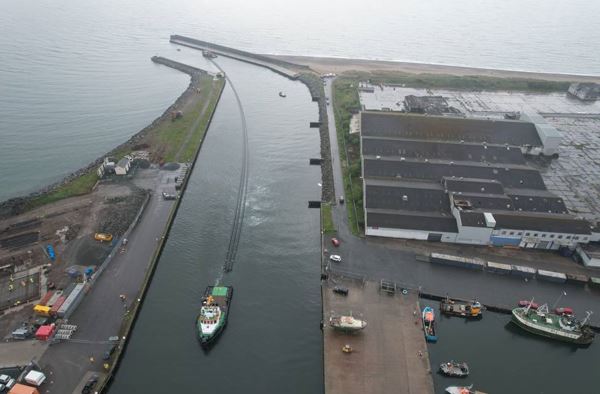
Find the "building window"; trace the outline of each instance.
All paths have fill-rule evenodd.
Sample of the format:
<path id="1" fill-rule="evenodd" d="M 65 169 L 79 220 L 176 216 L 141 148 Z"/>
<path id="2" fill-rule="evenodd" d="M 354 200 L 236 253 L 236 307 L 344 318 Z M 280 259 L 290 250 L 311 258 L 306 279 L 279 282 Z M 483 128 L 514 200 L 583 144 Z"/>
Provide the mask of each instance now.
<path id="1" fill-rule="evenodd" d="M 534 237 L 538 237 L 538 233 L 536 233 L 535 232 Z"/>
<path id="2" fill-rule="evenodd" d="M 573 239 L 575 240 L 579 240 L 579 236 L 574 236 Z"/>
<path id="3" fill-rule="evenodd" d="M 563 235 L 557 235 L 559 236 L 556 238 L 561 239 L 563 238 Z"/>
<path id="4" fill-rule="evenodd" d="M 588 239 L 588 237 L 583 237 L 583 241 L 587 241 Z"/>
<path id="5" fill-rule="evenodd" d="M 514 235 L 515 234 L 514 231 L 512 231 L 508 234 L 510 235 Z"/>
<path id="6" fill-rule="evenodd" d="M 546 234 L 542 234 L 541 236 L 542 238 L 546 238 Z"/>
<path id="7" fill-rule="evenodd" d="M 571 239 L 571 237 L 572 236 L 568 235 L 564 238 L 569 239 Z"/>
<path id="8" fill-rule="evenodd" d="M 550 238 L 554 238 L 556 236 L 554 234 L 550 234 Z"/>
<path id="9" fill-rule="evenodd" d="M 508 233 L 506 231 L 502 231 L 501 233 L 502 235 L 506 235 Z"/>
<path id="10" fill-rule="evenodd" d="M 517 235 L 521 236 L 522 234 L 522 232 L 518 232 Z"/>
<path id="11" fill-rule="evenodd" d="M 530 236 L 530 232 L 526 232 L 525 236 L 526 234 L 526 236 Z"/>

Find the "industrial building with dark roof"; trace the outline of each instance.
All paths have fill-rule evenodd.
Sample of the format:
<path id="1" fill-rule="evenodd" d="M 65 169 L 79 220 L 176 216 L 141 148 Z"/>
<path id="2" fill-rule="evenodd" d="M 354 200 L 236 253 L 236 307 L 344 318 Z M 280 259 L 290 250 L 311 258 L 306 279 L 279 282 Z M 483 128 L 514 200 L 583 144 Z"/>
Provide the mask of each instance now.
<path id="1" fill-rule="evenodd" d="M 526 164 L 525 156 L 534 146 L 543 151 L 543 144 L 533 123 L 512 121 L 500 121 L 368 111 L 360 113 L 361 127 L 361 149 L 366 235 L 476 244 L 508 245 L 547 249 L 574 247 L 578 243 L 588 243 L 591 234 L 590 223 L 570 215 L 562 199 L 548 191 L 539 172 Z"/>

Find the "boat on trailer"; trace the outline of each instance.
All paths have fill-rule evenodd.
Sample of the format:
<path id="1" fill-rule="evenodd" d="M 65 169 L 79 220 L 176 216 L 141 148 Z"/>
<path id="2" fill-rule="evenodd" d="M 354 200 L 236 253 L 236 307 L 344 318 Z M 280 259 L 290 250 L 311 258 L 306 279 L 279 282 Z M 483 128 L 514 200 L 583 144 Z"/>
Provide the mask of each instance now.
<path id="1" fill-rule="evenodd" d="M 435 330 L 435 316 L 433 308 L 428 306 L 423 309 L 422 316 L 423 329 L 424 331 L 426 341 L 434 343 L 437 342 L 437 338 Z"/>

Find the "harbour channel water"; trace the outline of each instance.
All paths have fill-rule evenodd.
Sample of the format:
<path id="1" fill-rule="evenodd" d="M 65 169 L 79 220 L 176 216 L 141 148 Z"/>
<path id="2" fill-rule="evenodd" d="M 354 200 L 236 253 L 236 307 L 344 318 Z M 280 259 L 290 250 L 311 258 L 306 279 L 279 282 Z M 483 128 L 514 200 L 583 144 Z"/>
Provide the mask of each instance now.
<path id="1" fill-rule="evenodd" d="M 219 57 L 217 61 L 234 83 L 244 107 L 249 135 L 249 158 L 247 203 L 238 253 L 232 273 L 223 274 L 222 270 L 231 231 L 242 160 L 242 131 L 238 108 L 230 86 L 226 87 L 217 109 L 168 240 L 110 393 L 146 392 L 150 393 L 169 392 L 175 387 L 181 392 L 258 393 L 276 392 L 297 393 L 318 393 L 323 391 L 320 283 L 319 210 L 307 209 L 307 200 L 320 198 L 320 166 L 309 166 L 309 158 L 319 156 L 319 132 L 309 127 L 309 121 L 317 116 L 317 107 L 303 83 L 290 81 L 268 70 Z M 218 280 L 235 288 L 228 326 L 213 348 L 205 354 L 197 341 L 194 323 L 205 287 Z M 187 62 L 196 65 L 205 61 L 199 55 L 185 55 Z M 285 91 L 287 98 L 279 98 L 278 91 Z"/>
<path id="2" fill-rule="evenodd" d="M 467 385 L 474 384 L 474 389 L 489 393 L 535 393 L 542 394 L 565 393 L 590 394 L 597 393 L 600 381 L 597 371 L 600 354 L 600 345 L 594 342 L 589 348 L 581 348 L 536 336 L 523 331 L 510 322 L 510 316 L 486 311 L 482 320 L 471 321 L 456 317 L 440 316 L 436 306 L 438 343 L 428 345 L 436 393 L 444 393 L 444 388 L 453 385 Z M 466 378 L 449 378 L 437 373 L 440 363 L 450 361 L 465 361 L 470 365 L 470 375 Z M 434 303 L 422 299 L 421 306 L 430 305 L 434 307 Z"/>

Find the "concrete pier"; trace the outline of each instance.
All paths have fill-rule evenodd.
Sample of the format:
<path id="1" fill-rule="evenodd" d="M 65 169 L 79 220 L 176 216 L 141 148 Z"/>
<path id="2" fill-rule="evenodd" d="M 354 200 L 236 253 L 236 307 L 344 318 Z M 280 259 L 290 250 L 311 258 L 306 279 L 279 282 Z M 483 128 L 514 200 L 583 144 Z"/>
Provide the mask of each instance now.
<path id="1" fill-rule="evenodd" d="M 386 392 L 403 393 L 434 393 L 427 348 L 421 327 L 417 293 L 412 291 L 405 295 L 398 292 L 393 296 L 379 291 L 379 283 L 344 279 L 330 276 L 328 280 L 323 282 L 324 340 L 324 378 L 326 394 L 382 393 Z M 347 314 L 352 312 L 353 316 L 367 321 L 367 327 L 361 332 L 354 334 L 346 334 L 335 331 L 327 324 L 332 311 L 338 314 Z M 337 285 L 349 288 L 349 294 L 345 296 L 333 293 L 332 288 Z M 342 348 L 345 344 L 352 346 L 353 352 L 349 353 L 342 352 Z"/>
<path id="2" fill-rule="evenodd" d="M 267 68 L 290 79 L 296 79 L 300 76 L 298 72 L 291 70 L 290 67 L 303 68 L 303 66 L 296 66 L 280 60 L 272 59 L 266 56 L 254 54 L 199 40 L 177 35 L 172 35 L 169 42 L 176 44 L 200 50 L 206 50 L 218 55 L 224 56 L 256 65 Z"/>

